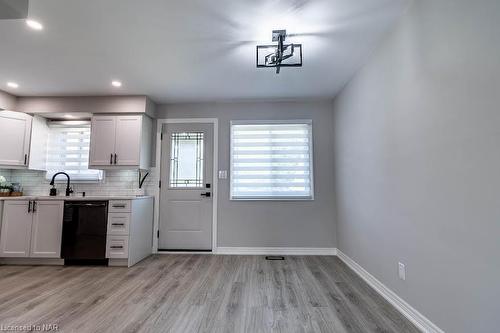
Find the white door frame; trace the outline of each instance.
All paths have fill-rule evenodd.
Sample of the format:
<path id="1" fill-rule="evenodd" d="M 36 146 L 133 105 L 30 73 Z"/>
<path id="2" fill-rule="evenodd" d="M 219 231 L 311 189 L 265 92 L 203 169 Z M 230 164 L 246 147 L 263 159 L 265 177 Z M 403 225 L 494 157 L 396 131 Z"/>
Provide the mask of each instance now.
<path id="1" fill-rule="evenodd" d="M 218 118 L 173 118 L 171 119 L 157 119 L 156 142 L 156 167 L 159 180 L 161 177 L 161 135 L 163 124 L 194 123 L 198 123 L 213 124 L 213 156 L 213 179 L 212 222 L 212 253 L 217 253 L 217 215 L 218 193 L 218 138 L 219 134 L 218 129 Z M 154 253 L 158 253 L 158 236 L 159 229 L 160 195 L 160 189 L 157 185 L 155 192 L 154 218 L 153 239 L 153 249 Z"/>

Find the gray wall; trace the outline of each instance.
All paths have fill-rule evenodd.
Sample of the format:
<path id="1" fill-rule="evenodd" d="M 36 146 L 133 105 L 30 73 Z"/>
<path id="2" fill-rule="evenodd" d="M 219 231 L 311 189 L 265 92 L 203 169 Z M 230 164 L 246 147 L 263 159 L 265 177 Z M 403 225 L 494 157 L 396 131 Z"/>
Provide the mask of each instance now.
<path id="1" fill-rule="evenodd" d="M 229 201 L 229 179 L 219 181 L 218 224 L 218 246 L 225 247 L 237 246 L 242 247 L 336 247 L 336 236 L 333 204 L 334 200 L 333 181 L 333 154 L 331 150 L 333 135 L 332 128 L 333 116 L 331 101 L 305 101 L 301 102 L 271 102 L 202 104 L 163 105 L 157 109 L 158 119 L 191 117 L 219 119 L 219 169 L 229 170 L 229 156 L 230 120 L 245 119 L 313 119 L 315 201 L 257 201 Z"/>
<path id="2" fill-rule="evenodd" d="M 0 109 L 9 110 L 14 110 L 16 106 L 16 97 L 6 92 L 0 90 Z"/>
<path id="3" fill-rule="evenodd" d="M 498 332 L 500 323 L 500 38 L 500 2 L 496 0 L 418 0 L 413 3 L 399 25 L 382 44 L 371 60 L 355 77 L 335 101 L 335 146 L 338 238 L 339 248 L 447 332 Z M 407 281 L 397 280 L 397 261 L 407 264 Z"/>

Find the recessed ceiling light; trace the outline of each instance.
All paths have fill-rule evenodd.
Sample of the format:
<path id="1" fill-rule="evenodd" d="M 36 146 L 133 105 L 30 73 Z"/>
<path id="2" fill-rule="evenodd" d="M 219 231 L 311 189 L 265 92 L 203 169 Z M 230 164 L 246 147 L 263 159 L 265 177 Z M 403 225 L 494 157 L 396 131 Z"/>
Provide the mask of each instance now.
<path id="1" fill-rule="evenodd" d="M 34 20 L 28 19 L 26 21 L 27 26 L 33 29 L 34 30 L 41 30 L 43 29 L 43 25 L 39 22 Z"/>
<path id="2" fill-rule="evenodd" d="M 122 85 L 122 83 L 120 81 L 114 80 L 110 83 L 115 87 L 121 87 Z"/>
<path id="3" fill-rule="evenodd" d="M 15 89 L 19 87 L 19 85 L 17 83 L 13 82 L 7 82 L 7 86 L 11 88 L 14 88 Z"/>

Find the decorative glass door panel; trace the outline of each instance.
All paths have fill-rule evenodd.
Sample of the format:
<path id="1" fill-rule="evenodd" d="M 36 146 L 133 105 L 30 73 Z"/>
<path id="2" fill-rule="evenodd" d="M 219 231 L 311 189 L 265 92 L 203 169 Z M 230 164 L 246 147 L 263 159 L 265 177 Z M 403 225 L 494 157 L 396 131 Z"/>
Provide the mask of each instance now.
<path id="1" fill-rule="evenodd" d="M 183 132 L 181 133 L 172 133 L 170 139 L 171 140 L 170 145 L 171 150 L 170 155 L 170 175 L 169 186 L 172 188 L 199 188 L 204 187 L 204 177 L 203 173 L 204 165 L 204 132 Z"/>

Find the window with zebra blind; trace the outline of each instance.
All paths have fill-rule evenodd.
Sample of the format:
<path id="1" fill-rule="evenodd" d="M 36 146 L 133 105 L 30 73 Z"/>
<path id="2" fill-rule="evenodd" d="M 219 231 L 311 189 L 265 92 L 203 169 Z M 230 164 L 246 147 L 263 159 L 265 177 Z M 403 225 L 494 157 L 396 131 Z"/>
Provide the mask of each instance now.
<path id="1" fill-rule="evenodd" d="M 313 200 L 313 169 L 312 120 L 294 120 L 292 121 L 231 121 L 231 162 L 230 195 L 232 200 Z"/>
<path id="2" fill-rule="evenodd" d="M 49 133 L 47 153 L 47 169 L 46 178 L 50 180 L 56 172 L 62 171 L 66 172 L 70 176 L 72 181 L 89 182 L 102 180 L 104 171 L 88 169 L 90 138 L 90 121 L 49 121 Z"/>

